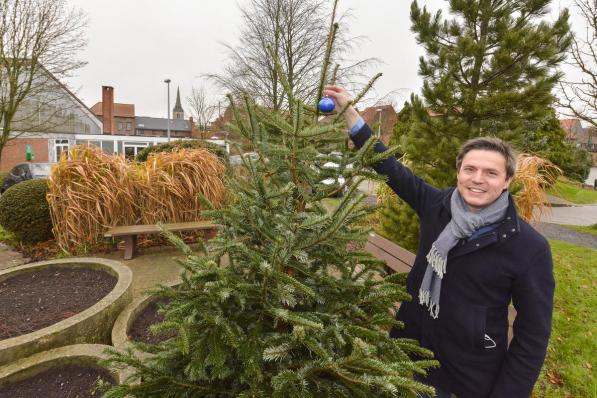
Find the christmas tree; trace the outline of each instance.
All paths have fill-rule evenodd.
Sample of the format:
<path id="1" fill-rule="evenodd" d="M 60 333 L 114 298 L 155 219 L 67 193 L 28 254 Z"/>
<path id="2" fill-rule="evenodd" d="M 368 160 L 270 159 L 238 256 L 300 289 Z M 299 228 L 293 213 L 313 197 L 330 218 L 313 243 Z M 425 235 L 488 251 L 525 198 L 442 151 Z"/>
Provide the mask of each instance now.
<path id="1" fill-rule="evenodd" d="M 429 359 L 431 354 L 411 340 L 389 338 L 389 329 L 398 325 L 392 310 L 397 303 L 409 298 L 404 289 L 404 274 L 387 275 L 383 264 L 360 249 L 369 231 L 363 221 L 371 210 L 360 203 L 365 196 L 356 189 L 363 178 L 377 178 L 369 167 L 392 153 L 378 154 L 373 152 L 373 140 L 357 151 L 338 154 L 329 150 L 346 144 L 346 127 L 339 121 L 344 110 L 338 110 L 331 123 L 321 124 L 318 109 L 296 99 L 281 73 L 288 100 L 287 110 L 275 111 L 262 107 L 247 97 L 241 107 L 231 101 L 235 115 L 234 130 L 249 141 L 259 156 L 257 160 L 244 159 L 241 168 L 228 182 L 231 198 L 228 207 L 217 210 L 204 200 L 207 213 L 220 227 L 218 236 L 202 249 L 205 255 L 198 256 L 175 237 L 169 236 L 186 254 L 182 284 L 174 289 L 164 287 L 158 293 L 170 301 L 164 308 L 165 322 L 157 327 L 158 331 L 176 331 L 178 335 L 156 346 L 138 344 L 125 353 L 111 351 L 110 366 L 130 368 L 131 376 L 125 382 L 108 390 L 106 397 L 416 397 L 417 391 L 433 391 L 414 380 L 416 376 L 437 363 Z M 313 103 L 317 104 L 325 82 L 335 81 L 329 58 L 338 25 L 332 22 L 320 79 L 319 92 Z M 322 204 L 322 200 L 340 191 L 346 191 L 339 204 L 329 211 Z M 373 84 L 374 78 L 358 98 Z M 325 167 L 333 162 L 338 167 Z"/>

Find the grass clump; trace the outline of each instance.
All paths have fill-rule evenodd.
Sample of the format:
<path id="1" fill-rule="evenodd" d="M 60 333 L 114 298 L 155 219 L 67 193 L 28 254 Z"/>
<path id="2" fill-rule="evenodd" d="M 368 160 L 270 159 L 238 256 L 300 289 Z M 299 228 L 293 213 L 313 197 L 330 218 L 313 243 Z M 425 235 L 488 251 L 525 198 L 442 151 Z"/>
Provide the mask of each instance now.
<path id="1" fill-rule="evenodd" d="M 584 188 L 581 184 L 566 180 L 558 180 L 552 188 L 548 190 L 549 194 L 563 199 L 576 204 L 593 204 L 597 203 L 597 191 L 592 188 Z"/>
<path id="2" fill-rule="evenodd" d="M 510 188 L 515 200 L 518 213 L 520 217 L 527 221 L 532 221 L 540 219 L 541 214 L 545 209 L 548 202 L 546 196 L 546 188 L 553 186 L 562 172 L 559 168 L 549 161 L 535 155 L 523 154 L 519 154 L 517 158 L 517 166 L 515 175 Z"/>
<path id="3" fill-rule="evenodd" d="M 597 381 L 594 376 L 595 356 L 597 349 L 597 319 L 594 315 L 594 311 L 597 306 L 597 296 L 595 292 L 597 285 L 597 250 L 559 241 L 550 241 L 554 260 L 554 269 L 556 285 L 552 331 L 546 361 L 534 390 L 533 397 L 597 397 Z"/>
<path id="4" fill-rule="evenodd" d="M 223 184 L 225 167 L 214 154 L 205 149 L 184 150 L 168 153 L 153 153 L 145 163 L 129 163 L 123 157 L 106 155 L 100 149 L 88 147 L 74 147 L 69 152 L 69 159 L 63 156 L 50 177 L 50 191 L 48 197 L 56 239 L 61 248 L 69 251 L 92 247 L 101 243 L 106 229 L 113 226 L 197 221 L 201 219 L 201 205 L 197 196 L 201 194 L 217 207 L 222 203 L 225 190 Z"/>

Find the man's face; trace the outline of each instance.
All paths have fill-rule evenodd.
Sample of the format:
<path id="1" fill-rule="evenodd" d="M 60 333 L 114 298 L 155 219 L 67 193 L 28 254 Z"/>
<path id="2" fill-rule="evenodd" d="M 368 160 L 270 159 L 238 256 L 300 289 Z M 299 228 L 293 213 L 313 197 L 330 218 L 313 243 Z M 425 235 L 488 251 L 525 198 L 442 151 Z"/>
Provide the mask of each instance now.
<path id="1" fill-rule="evenodd" d="M 507 178 L 506 167 L 506 160 L 504 156 L 498 152 L 487 150 L 470 150 L 464 157 L 457 175 L 457 188 L 471 211 L 477 211 L 493 203 L 501 194 L 503 190 L 508 188 L 512 178 Z"/>

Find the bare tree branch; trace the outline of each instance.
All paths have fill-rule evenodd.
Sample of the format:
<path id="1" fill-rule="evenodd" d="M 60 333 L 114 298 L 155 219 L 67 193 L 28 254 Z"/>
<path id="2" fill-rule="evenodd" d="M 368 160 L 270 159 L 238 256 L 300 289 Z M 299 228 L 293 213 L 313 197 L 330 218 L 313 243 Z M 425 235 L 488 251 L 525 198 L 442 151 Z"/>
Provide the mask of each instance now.
<path id="1" fill-rule="evenodd" d="M 187 97 L 186 102 L 190 109 L 190 113 L 194 119 L 197 127 L 201 132 L 207 131 L 209 124 L 215 115 L 217 107 L 215 104 L 210 102 L 203 86 L 197 87 L 192 87 L 191 95 Z"/>
<path id="2" fill-rule="evenodd" d="M 87 45 L 83 33 L 87 20 L 80 10 L 68 9 L 65 0 L 0 0 L 0 156 L 5 145 L 11 140 L 28 131 L 40 132 L 52 129 L 56 131 L 71 131 L 75 129 L 77 121 L 69 109 L 74 104 L 69 98 L 70 93 L 60 82 L 86 63 L 76 58 L 77 53 Z"/>
<path id="3" fill-rule="evenodd" d="M 271 47 L 280 61 L 281 67 L 296 97 L 304 101 L 314 101 L 317 94 L 319 71 L 326 47 L 329 21 L 329 1 L 323 0 L 251 0 L 241 10 L 243 22 L 238 46 L 224 45 L 229 53 L 229 63 L 222 72 L 207 75 L 212 81 L 229 92 L 237 94 L 246 94 L 262 105 L 276 109 L 286 106 L 286 95 L 267 49 Z M 361 37 L 348 38 L 342 26 L 348 15 L 339 18 L 340 32 L 336 39 L 330 65 L 339 64 L 352 64 L 348 67 L 340 68 L 338 78 L 342 85 L 363 78 L 363 70 L 377 60 L 370 59 L 359 62 L 349 62 L 346 56 L 362 41 Z M 332 76 L 331 69 L 327 75 Z"/>
<path id="4" fill-rule="evenodd" d="M 578 118 L 597 128 L 597 0 L 576 0 L 576 4 L 586 23 L 586 34 L 576 34 L 571 47 L 569 63 L 580 73 L 580 77 L 575 80 L 561 81 L 560 86 L 558 104 L 563 109 L 562 113 L 566 116 Z"/>

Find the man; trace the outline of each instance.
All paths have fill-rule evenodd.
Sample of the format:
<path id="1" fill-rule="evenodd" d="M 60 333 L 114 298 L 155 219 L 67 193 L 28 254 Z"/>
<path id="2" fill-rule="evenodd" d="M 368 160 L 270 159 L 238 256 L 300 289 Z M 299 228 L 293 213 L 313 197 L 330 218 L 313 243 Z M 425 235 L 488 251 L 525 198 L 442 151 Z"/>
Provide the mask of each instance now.
<path id="1" fill-rule="evenodd" d="M 552 257 L 546 240 L 517 215 L 512 197 L 507 190 L 515 171 L 515 157 L 510 146 L 498 139 L 485 137 L 472 140 L 464 144 L 457 157 L 457 187 L 441 190 L 428 185 L 392 156 L 375 166 L 377 172 L 388 177 L 388 185 L 415 210 L 420 218 L 420 242 L 415 262 L 407 280 L 407 290 L 414 300 L 401 305 L 396 317 L 405 323 L 405 329 L 391 331 L 391 336 L 417 339 L 423 346 L 433 351 L 441 366 L 430 372 L 422 381 L 436 388 L 438 398 L 448 397 L 453 394 L 460 398 L 529 398 L 545 357 L 550 332 L 554 286 Z M 361 147 L 371 136 L 371 130 L 352 107 L 348 107 L 345 116 L 354 145 Z M 341 109 L 351 100 L 345 89 L 327 85 L 323 95 L 331 96 Z M 517 311 L 512 342 L 508 347 L 508 307 L 511 301 Z M 387 148 L 378 141 L 374 150 L 382 153 Z"/>

